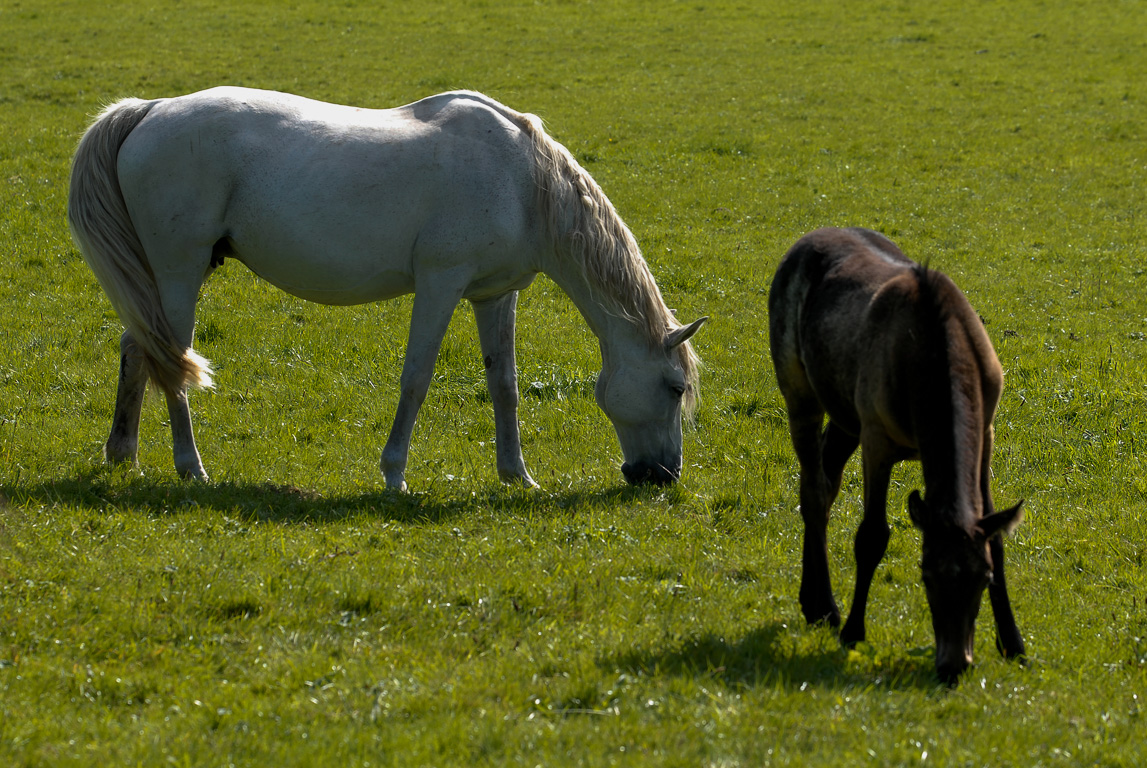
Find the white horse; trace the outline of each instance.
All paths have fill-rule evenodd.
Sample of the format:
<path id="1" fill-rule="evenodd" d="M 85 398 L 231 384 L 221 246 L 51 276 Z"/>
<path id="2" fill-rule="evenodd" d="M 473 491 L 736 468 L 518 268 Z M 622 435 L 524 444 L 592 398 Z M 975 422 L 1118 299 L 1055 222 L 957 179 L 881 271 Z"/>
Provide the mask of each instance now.
<path id="1" fill-rule="evenodd" d="M 172 428 L 176 471 L 185 478 L 207 479 L 194 439 L 187 399 L 187 386 L 212 387 L 210 365 L 192 350 L 195 304 L 205 277 L 230 257 L 286 292 L 324 304 L 349 305 L 415 293 L 399 403 L 380 463 L 388 488 L 403 489 L 411 435 L 453 310 L 462 298 L 472 302 L 495 419 L 498 473 L 504 481 L 534 486 L 521 455 L 514 341 L 517 294 L 543 271 L 569 295 L 600 342 L 603 364 L 595 389 L 596 401 L 613 423 L 624 455 L 623 474 L 630 483 L 677 481 L 682 467 L 682 418 L 693 410 L 699 363 L 688 341 L 707 318 L 682 326 L 668 309 L 629 229 L 596 183 L 563 146 L 546 135 L 539 120 L 475 92 L 446 92 L 396 109 L 374 110 L 334 105 L 280 93 L 224 87 L 170 99 L 126 99 L 109 106 L 85 132 L 75 155 L 67 214 L 73 236 L 125 326 L 113 425 L 104 452 L 110 462 L 136 461 L 142 398 L 150 377 L 165 393 Z"/>

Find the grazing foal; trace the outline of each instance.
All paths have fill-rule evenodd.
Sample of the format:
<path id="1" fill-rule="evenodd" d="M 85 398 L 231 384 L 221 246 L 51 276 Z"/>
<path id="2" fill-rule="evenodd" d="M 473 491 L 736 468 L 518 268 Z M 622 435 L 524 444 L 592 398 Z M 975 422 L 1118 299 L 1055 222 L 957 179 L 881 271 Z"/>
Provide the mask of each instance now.
<path id="1" fill-rule="evenodd" d="M 982 323 L 962 293 L 947 276 L 911 261 L 886 237 L 870 230 L 825 228 L 806 235 L 788 251 L 777 270 L 769 295 L 771 352 L 780 389 L 786 401 L 792 441 L 801 467 L 800 501 L 804 532 L 800 602 L 806 620 L 840 626 L 840 614 L 832 593 L 826 548 L 826 527 L 847 458 L 862 445 L 865 511 L 854 542 L 857 572 L 853 606 L 840 635 L 846 646 L 865 640 L 864 615 L 870 584 L 889 540 L 886 499 L 892 465 L 908 458 L 921 460 L 927 497 L 914 490 L 907 501 L 910 517 L 923 533 L 922 573 L 935 632 L 937 674 L 951 683 L 972 663 L 974 628 L 983 590 L 987 585 L 997 627 L 997 647 L 1007 657 L 1023 656 L 1024 644 L 1013 617 L 1006 586 L 1001 534 L 1012 531 L 1022 518 L 1021 503 L 996 513 L 989 489 L 994 414 L 1002 388 L 1002 371 Z"/>

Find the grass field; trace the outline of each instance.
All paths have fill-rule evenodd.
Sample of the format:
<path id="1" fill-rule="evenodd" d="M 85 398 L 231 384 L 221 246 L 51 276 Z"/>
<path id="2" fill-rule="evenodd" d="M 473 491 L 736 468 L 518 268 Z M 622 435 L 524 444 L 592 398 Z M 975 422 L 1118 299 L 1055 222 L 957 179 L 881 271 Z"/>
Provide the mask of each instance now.
<path id="1" fill-rule="evenodd" d="M 679 2 L 221 3 L 96 3 L 8 0 L 0 5 L 0 710 L 0 765 L 624 765 L 721 766 L 798 765 L 1137 766 L 1147 763 L 1147 257 L 1146 13 L 1142 2 Z M 414 436 L 406 495 L 385 493 L 377 465 L 396 402 L 410 300 L 336 310 L 288 298 L 229 261 L 205 286 L 195 346 L 216 364 L 218 389 L 191 398 L 209 485 L 176 481 L 165 409 L 156 397 L 145 406 L 138 471 L 105 468 L 99 455 L 112 415 L 120 323 L 69 238 L 64 216 L 70 155 L 90 115 L 116 97 L 176 95 L 225 82 L 374 107 L 394 106 L 446 88 L 473 88 L 541 117 L 598 180 L 633 230 L 669 303 L 685 318 L 713 316 L 694 342 L 705 363 L 702 408 L 687 435 L 685 477 L 670 491 L 625 488 L 612 426 L 592 401 L 598 346 L 571 303 L 544 277 L 521 296 L 518 341 L 525 457 L 541 491 L 503 488 L 494 472 L 493 427 L 472 315 L 460 307 Z M 951 691 L 934 681 L 932 629 L 919 576 L 919 538 L 903 509 L 919 468 L 898 468 L 889 494 L 893 539 L 869 600 L 869 643 L 845 652 L 828 629 L 805 627 L 797 603 L 800 535 L 795 464 L 767 352 L 766 290 L 779 257 L 803 232 L 828 224 L 874 227 L 958 281 L 984 319 L 1008 378 L 997 424 L 994 493 L 1001 506 L 1026 498 L 1027 520 L 1006 546 L 1014 606 L 1032 658 L 1025 668 L 998 658 L 988 609 L 980 616 L 975 668 Z M 859 460 L 852 460 L 829 533 L 836 596 L 847 608 L 860 503 Z"/>

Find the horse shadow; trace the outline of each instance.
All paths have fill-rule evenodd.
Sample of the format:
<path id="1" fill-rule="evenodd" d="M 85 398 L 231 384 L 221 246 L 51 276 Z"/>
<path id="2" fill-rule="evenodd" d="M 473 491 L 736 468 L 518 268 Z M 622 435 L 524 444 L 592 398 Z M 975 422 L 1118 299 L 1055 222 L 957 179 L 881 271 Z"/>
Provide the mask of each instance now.
<path id="1" fill-rule="evenodd" d="M 842 647 L 834 640 L 812 649 L 798 649 L 788 639 L 792 632 L 781 620 L 773 620 L 732 640 L 711 632 L 683 639 L 674 647 L 636 648 L 614 655 L 598 658 L 599 668 L 631 675 L 636 677 L 654 674 L 713 679 L 731 688 L 744 687 L 778 686 L 787 690 L 806 690 L 812 687 L 829 690 L 876 687 L 885 689 L 935 691 L 941 688 L 934 673 L 931 649 L 920 648 L 893 659 L 881 660 L 875 673 L 869 664 L 850 664 L 850 655 L 857 652 Z"/>
<path id="2" fill-rule="evenodd" d="M 595 491 L 568 490 L 554 493 L 501 486 L 484 493 L 457 496 L 435 491 L 401 492 L 379 488 L 349 493 L 324 494 L 286 484 L 219 481 L 207 483 L 131 478 L 125 483 L 115 478 L 113 468 L 96 468 L 70 477 L 34 483 L 0 483 L 0 504 L 20 504 L 67 505 L 101 510 L 130 509 L 149 515 L 176 515 L 199 508 L 265 522 L 286 523 L 337 523 L 362 513 L 392 522 L 410 524 L 439 524 L 462 518 L 494 505 L 510 514 L 520 510 L 535 513 L 540 502 L 557 514 L 572 514 L 601 503 L 622 503 L 649 495 L 650 490 L 623 485 Z"/>

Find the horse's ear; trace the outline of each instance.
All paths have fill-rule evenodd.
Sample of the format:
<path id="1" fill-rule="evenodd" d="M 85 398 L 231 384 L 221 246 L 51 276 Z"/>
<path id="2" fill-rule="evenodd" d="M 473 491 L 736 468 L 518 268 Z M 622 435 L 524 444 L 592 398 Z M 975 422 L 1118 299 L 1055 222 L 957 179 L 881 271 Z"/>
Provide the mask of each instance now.
<path id="1" fill-rule="evenodd" d="M 907 506 L 910 518 L 915 525 L 923 531 L 927 522 L 927 514 L 925 505 L 922 498 L 917 490 L 914 490 L 909 494 Z"/>
<path id="2" fill-rule="evenodd" d="M 674 330 L 667 335 L 665 342 L 665 348 L 668 352 L 691 338 L 710 317 L 705 316 L 686 326 L 681 327 Z"/>
<path id="3" fill-rule="evenodd" d="M 977 527 L 987 541 L 998 535 L 1010 534 L 1023 520 L 1023 499 L 1014 506 L 1005 510 L 996 512 L 980 520 Z"/>

